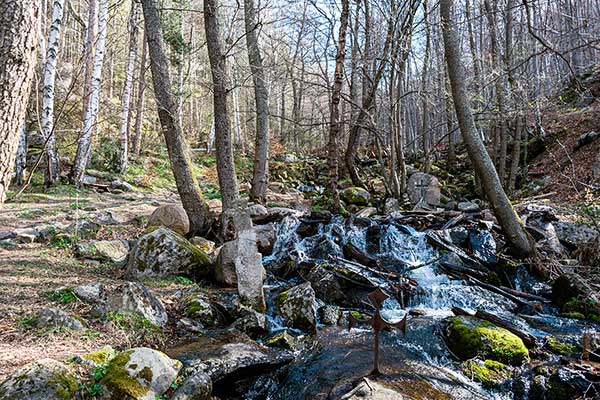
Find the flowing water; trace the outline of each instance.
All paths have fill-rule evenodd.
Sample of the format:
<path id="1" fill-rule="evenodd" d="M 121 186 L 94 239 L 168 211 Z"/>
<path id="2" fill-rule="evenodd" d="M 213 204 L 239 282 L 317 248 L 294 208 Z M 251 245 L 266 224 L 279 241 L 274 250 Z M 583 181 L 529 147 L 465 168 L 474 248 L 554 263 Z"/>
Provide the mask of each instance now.
<path id="1" fill-rule="evenodd" d="M 268 272 L 276 269 L 283 260 L 293 260 L 294 264 L 343 262 L 343 244 L 350 243 L 379 260 L 385 269 L 411 278 L 418 283 L 418 293 L 412 296 L 404 308 L 400 304 L 402 299 L 391 298 L 385 301 L 382 313 L 387 320 L 398 321 L 411 309 L 423 310 L 425 316 L 409 318 L 407 335 L 385 332 L 383 352 L 388 354 L 388 367 L 395 368 L 394 362 L 404 364 L 412 362 L 426 369 L 432 367 L 437 372 L 429 374 L 432 385 L 457 398 L 478 398 L 513 399 L 516 391 L 520 392 L 519 398 L 526 398 L 531 377 L 526 371 L 505 390 L 488 391 L 462 374 L 437 334 L 442 319 L 452 315 L 451 308 L 456 306 L 471 312 L 481 309 L 500 316 L 535 336 L 543 342 L 547 336 L 559 333 L 572 335 L 573 342 L 579 342 L 584 330 L 594 330 L 584 322 L 558 317 L 555 309 L 545 306 L 541 314 L 526 316 L 517 313 L 518 305 L 505 297 L 480 287 L 466 284 L 463 280 L 452 279 L 438 268 L 438 262 L 443 255 L 427 238 L 428 232 L 419 232 L 409 226 L 399 224 L 392 219 L 358 219 L 354 221 L 337 217 L 328 222 L 311 222 L 312 230 L 302 235 L 297 232 L 303 222 L 294 217 L 285 217 L 276 228 L 276 240 L 272 254 L 263 260 Z M 325 338 L 321 351 L 328 359 L 308 358 L 296 362 L 287 378 L 272 389 L 269 399 L 305 399 L 309 385 L 331 385 L 333 382 L 321 382 L 328 373 L 336 362 L 336 354 L 349 351 L 361 355 L 360 362 L 371 357 L 368 343 L 372 334 L 368 329 L 353 329 L 351 333 L 336 332 L 336 338 Z M 524 270 L 519 270 L 512 278 L 514 287 L 522 289 L 544 289 L 544 284 L 536 281 Z M 287 281 L 269 274 L 267 279 L 268 291 L 276 292 L 278 287 L 298 283 L 298 277 Z M 478 256 L 495 258 L 495 244 L 488 234 Z M 386 289 L 390 283 L 384 279 L 372 274 L 368 279 Z M 279 318 L 272 313 L 271 317 L 275 328 L 284 328 Z M 349 369 L 356 368 L 346 356 L 339 361 Z M 361 269 L 356 263 L 348 263 L 347 268 Z M 436 380 L 433 376 L 446 375 L 447 380 Z M 344 338 L 343 345 L 335 342 L 340 337 Z M 353 338 L 362 344 L 352 346 Z M 444 237 L 449 232 L 436 232 Z M 337 350 L 328 351 L 328 344 Z M 363 270 L 364 275 L 369 275 L 369 271 Z M 333 379 L 340 378 L 340 372 Z"/>

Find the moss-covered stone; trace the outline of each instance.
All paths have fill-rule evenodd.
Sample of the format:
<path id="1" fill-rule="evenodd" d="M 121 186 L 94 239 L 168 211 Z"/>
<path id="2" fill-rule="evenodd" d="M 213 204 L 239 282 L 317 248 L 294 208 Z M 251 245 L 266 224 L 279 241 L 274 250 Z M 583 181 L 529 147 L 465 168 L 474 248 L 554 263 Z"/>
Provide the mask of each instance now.
<path id="1" fill-rule="evenodd" d="M 561 341 L 555 337 L 549 337 L 546 346 L 549 350 L 557 354 L 569 354 L 574 352 L 577 350 L 577 346 L 566 343 Z"/>
<path id="2" fill-rule="evenodd" d="M 520 338 L 503 328 L 498 327 L 486 321 L 480 320 L 474 317 L 460 316 L 451 318 L 448 322 L 446 332 L 446 342 L 451 351 L 458 357 L 463 360 L 471 359 L 477 356 L 513 365 L 520 365 L 524 362 L 529 361 L 529 354 L 527 349 Z"/>
<path id="3" fill-rule="evenodd" d="M 362 188 L 358 187 L 350 187 L 344 190 L 340 193 L 340 197 L 345 203 L 360 206 L 368 205 L 371 196 L 369 192 Z"/>
<path id="4" fill-rule="evenodd" d="M 511 377 L 512 373 L 511 369 L 504 364 L 493 360 L 487 360 L 483 361 L 474 359 L 463 362 L 462 367 L 463 372 L 470 378 L 479 382 L 486 388 L 490 389 L 492 388 L 496 388 L 506 382 Z"/>
<path id="5" fill-rule="evenodd" d="M 107 368 L 107 372 L 101 383 L 110 389 L 111 393 L 111 400 L 133 400 L 138 399 L 146 395 L 149 391 L 149 387 L 142 385 L 136 377 L 131 375 L 127 364 L 130 362 L 130 355 L 134 352 L 131 350 L 119 354 L 112 359 Z"/>
<path id="6" fill-rule="evenodd" d="M 0 399 L 5 400 L 46 400 L 50 399 L 65 400 L 70 400 L 76 397 L 78 386 L 77 376 L 64 364 L 52 359 L 41 359 L 26 365 L 7 377 L 0 385 Z"/>
<path id="7" fill-rule="evenodd" d="M 94 365 L 100 365 L 105 364 L 111 359 L 114 354 L 114 349 L 107 347 L 88 353 L 82 355 L 82 358 L 88 361 Z"/>

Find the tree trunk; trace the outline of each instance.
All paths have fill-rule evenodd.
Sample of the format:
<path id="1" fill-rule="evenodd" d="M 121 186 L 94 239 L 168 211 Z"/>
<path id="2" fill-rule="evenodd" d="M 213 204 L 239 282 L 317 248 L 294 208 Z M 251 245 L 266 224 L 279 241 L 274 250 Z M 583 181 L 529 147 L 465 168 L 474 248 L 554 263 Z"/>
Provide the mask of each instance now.
<path id="1" fill-rule="evenodd" d="M 456 24 L 451 16 L 453 0 L 440 0 L 440 6 L 446 59 L 456 113 L 459 126 L 468 150 L 469 156 L 476 172 L 480 177 L 486 194 L 491 204 L 497 219 L 513 251 L 519 256 L 528 256 L 533 253 L 534 249 L 525 231 L 521 221 L 511 204 L 503 189 L 500 180 L 492 162 L 476 129 L 472 112 L 468 99 L 466 85 L 466 79 L 461 58 Z"/>
<path id="2" fill-rule="evenodd" d="M 340 150 L 338 144 L 338 140 L 341 130 L 340 126 L 339 105 L 343 83 L 344 67 L 344 63 L 346 52 L 346 33 L 348 25 L 349 11 L 349 0 L 342 0 L 342 10 L 340 20 L 340 26 L 336 56 L 335 78 L 332 90 L 328 147 L 329 188 L 332 192 L 333 200 L 332 212 L 338 212 L 340 207 L 339 194 L 337 190 L 339 176 L 338 171 L 338 162 L 340 154 Z"/>
<path id="3" fill-rule="evenodd" d="M 145 77 L 147 66 L 147 37 L 145 31 L 144 32 L 142 43 L 142 55 L 141 55 L 138 89 L 136 107 L 136 117 L 134 125 L 134 130 L 133 153 L 137 156 L 139 156 L 141 147 L 141 138 L 144 109 L 144 95 L 146 87 Z"/>
<path id="4" fill-rule="evenodd" d="M 15 181 L 16 185 L 20 186 L 23 184 L 24 172 L 26 167 L 27 155 L 27 144 L 26 125 L 24 122 L 22 128 L 16 155 L 15 166 L 16 171 L 15 174 Z"/>
<path id="5" fill-rule="evenodd" d="M 82 104 L 82 118 L 85 118 L 88 107 L 89 99 L 91 91 L 92 77 L 94 66 L 94 57 L 98 24 L 97 5 L 97 0 L 88 0 L 88 21 L 86 33 L 86 41 L 84 63 L 85 61 L 84 76 L 84 80 Z"/>
<path id="6" fill-rule="evenodd" d="M 128 160 L 129 130 L 131 94 L 133 83 L 133 79 L 135 67 L 135 61 L 137 56 L 138 40 L 138 23 L 140 15 L 140 6 L 138 0 L 133 0 L 132 5 L 129 23 L 130 40 L 129 41 L 129 52 L 125 74 L 125 81 L 122 99 L 122 105 L 121 124 L 119 134 L 121 148 L 120 157 L 120 171 L 122 175 L 126 172 Z"/>
<path id="7" fill-rule="evenodd" d="M 100 87 L 105 50 L 107 27 L 109 0 L 100 0 L 99 6 L 98 29 L 98 37 L 95 46 L 94 63 L 90 93 L 88 104 L 84 119 L 83 128 L 83 132 L 78 142 L 77 152 L 74 164 L 71 173 L 71 180 L 77 186 L 81 185 L 86 166 L 91 156 L 91 145 L 92 133 L 94 129 L 98 113 L 99 105 Z"/>
<path id="8" fill-rule="evenodd" d="M 169 62 L 165 53 L 159 14 L 157 6 L 157 0 L 142 0 L 146 37 L 147 37 L 154 89 L 160 122 L 167 147 L 169 158 L 182 204 L 190 221 L 190 235 L 199 234 L 205 231 L 208 226 L 209 210 L 195 181 L 191 170 L 187 144 L 182 133 L 177 116 L 177 107 L 171 91 L 171 78 L 169 72 Z"/>
<path id="9" fill-rule="evenodd" d="M 0 68 L 0 206 L 4 203 L 15 164 L 15 159 L 24 123 L 34 70 L 37 41 L 36 37 L 38 10 L 37 1 L 29 0 L 1 0 L 0 5 L 0 64 L 3 68 Z"/>
<path id="10" fill-rule="evenodd" d="M 60 172 L 59 158 L 57 153 L 56 136 L 54 133 L 54 112 L 55 84 L 57 60 L 59 52 L 59 47 L 60 33 L 62 24 L 64 7 L 64 0 L 53 0 L 52 22 L 50 28 L 48 39 L 46 61 L 43 72 L 43 79 L 41 121 L 42 134 L 46 141 L 46 154 L 45 185 L 47 187 L 58 183 Z"/>
<path id="11" fill-rule="evenodd" d="M 204 9 L 205 27 L 208 53 L 211 67 L 213 86 L 213 98 L 217 167 L 218 178 L 222 196 L 223 211 L 233 208 L 239 197 L 238 185 L 233 157 L 231 131 L 231 122 L 227 97 L 228 93 L 227 86 L 227 78 L 225 58 L 222 48 L 221 33 L 217 15 L 218 9 L 218 0 L 204 0 Z"/>
<path id="12" fill-rule="evenodd" d="M 254 0 L 244 0 L 245 14 L 245 25 L 247 46 L 255 93 L 256 123 L 255 148 L 252 184 L 250 196 L 252 200 L 262 203 L 266 203 L 266 196 L 268 177 L 268 155 L 269 133 L 269 103 L 262 58 L 259 48 L 257 30 L 259 27 Z"/>

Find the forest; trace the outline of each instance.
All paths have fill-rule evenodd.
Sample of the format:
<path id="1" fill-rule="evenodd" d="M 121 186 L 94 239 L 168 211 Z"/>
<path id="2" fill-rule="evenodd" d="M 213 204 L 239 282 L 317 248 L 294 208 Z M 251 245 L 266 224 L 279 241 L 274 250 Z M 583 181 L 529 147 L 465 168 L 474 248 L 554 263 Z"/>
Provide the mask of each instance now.
<path id="1" fill-rule="evenodd" d="M 600 400 L 600 0 L 0 0 L 0 400 L 305 400 L 484 400 Z"/>

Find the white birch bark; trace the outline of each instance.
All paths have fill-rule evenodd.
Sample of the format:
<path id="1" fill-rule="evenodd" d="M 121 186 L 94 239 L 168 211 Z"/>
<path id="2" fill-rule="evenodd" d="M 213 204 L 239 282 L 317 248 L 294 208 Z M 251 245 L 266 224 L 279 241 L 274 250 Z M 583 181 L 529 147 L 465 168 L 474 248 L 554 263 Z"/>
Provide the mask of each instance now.
<path id="1" fill-rule="evenodd" d="M 15 165 L 16 163 L 16 170 L 15 181 L 18 186 L 23 184 L 24 173 L 26 166 L 26 151 L 27 147 L 26 130 L 26 124 L 24 123 L 22 129 L 16 156 Z"/>
<path id="2" fill-rule="evenodd" d="M 137 49 L 138 23 L 141 9 L 138 0 L 133 0 L 129 25 L 130 37 L 129 52 L 126 70 L 124 91 L 123 89 L 122 104 L 121 123 L 119 135 L 121 149 L 120 158 L 120 171 L 122 175 L 126 172 L 128 160 L 128 153 L 129 121 L 131 93 L 133 84 L 133 78 L 135 66 L 135 62 L 137 55 Z"/>
<path id="3" fill-rule="evenodd" d="M 84 119 L 82 135 L 78 141 L 78 147 L 75 162 L 71 173 L 73 183 L 79 187 L 82 181 L 86 166 L 91 155 L 91 139 L 93 130 L 97 117 L 99 106 L 100 85 L 105 51 L 105 45 L 107 29 L 108 12 L 109 0 L 100 0 L 99 4 L 98 33 L 94 58 L 94 66 L 93 70 L 90 94 Z"/>
<path id="4" fill-rule="evenodd" d="M 215 121 L 213 116 L 211 123 L 211 125 L 208 137 L 207 146 L 207 151 L 209 154 L 212 153 L 215 139 Z"/>
<path id="5" fill-rule="evenodd" d="M 46 141 L 46 156 L 45 183 L 47 187 L 58 183 L 60 171 L 59 160 L 56 145 L 56 136 L 54 133 L 54 109 L 56 68 L 58 56 L 61 26 L 63 18 L 64 0 L 53 0 L 52 21 L 49 32 L 47 50 L 46 61 L 43 72 L 43 85 L 41 121 L 42 133 Z"/>

